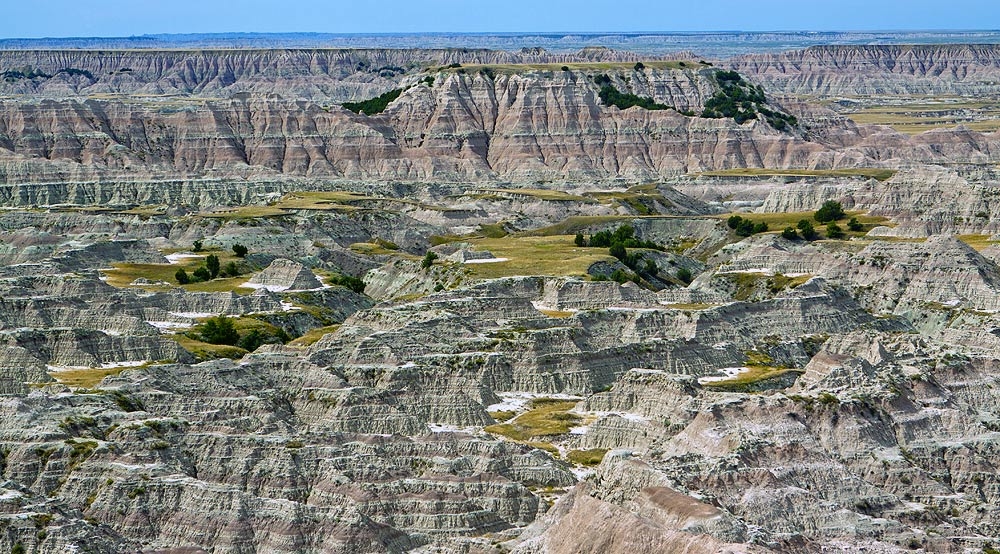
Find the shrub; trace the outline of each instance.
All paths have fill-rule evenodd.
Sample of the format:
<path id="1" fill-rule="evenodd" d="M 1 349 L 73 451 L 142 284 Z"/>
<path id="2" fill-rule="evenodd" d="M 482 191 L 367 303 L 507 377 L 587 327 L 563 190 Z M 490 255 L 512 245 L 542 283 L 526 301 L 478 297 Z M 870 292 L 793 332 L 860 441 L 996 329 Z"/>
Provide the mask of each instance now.
<path id="1" fill-rule="evenodd" d="M 193 242 L 193 251 L 198 252 L 202 250 L 203 246 L 203 241 L 199 240 L 197 240 Z"/>
<path id="2" fill-rule="evenodd" d="M 208 319 L 196 328 L 202 341 L 212 344 L 218 344 L 234 346 L 241 340 L 232 319 L 223 315 Z"/>
<path id="3" fill-rule="evenodd" d="M 634 66 L 634 70 L 637 71 L 642 71 L 646 68 L 642 62 L 637 62 Z"/>
<path id="4" fill-rule="evenodd" d="M 781 235 L 783 239 L 790 240 L 796 240 L 798 237 L 796 230 L 790 226 L 783 230 Z"/>
<path id="5" fill-rule="evenodd" d="M 434 252 L 430 251 L 427 251 L 422 261 L 421 267 L 425 270 L 429 269 L 433 264 L 436 259 L 438 259 L 438 255 Z"/>
<path id="6" fill-rule="evenodd" d="M 671 109 L 670 106 L 656 102 L 651 97 L 640 97 L 631 93 L 623 93 L 619 91 L 611 85 L 603 85 L 599 92 L 599 96 L 602 102 L 608 106 L 614 106 L 623 110 L 635 106 L 648 110 L 664 110 Z"/>
<path id="7" fill-rule="evenodd" d="M 648 275 L 655 276 L 659 270 L 657 265 L 654 261 L 650 259 L 646 259 L 643 269 L 643 272 Z"/>
<path id="8" fill-rule="evenodd" d="M 818 233 L 815 230 L 812 224 L 809 220 L 801 219 L 797 225 L 797 226 L 801 233 L 803 238 L 810 241 L 814 240 L 818 237 Z"/>
<path id="9" fill-rule="evenodd" d="M 693 279 L 692 273 L 686 268 L 680 268 L 676 274 L 677 279 L 682 282 L 686 284 L 690 284 Z"/>
<path id="10" fill-rule="evenodd" d="M 240 258 L 244 258 L 248 252 L 248 248 L 241 244 L 235 244 L 231 247 L 235 255 Z"/>
<path id="11" fill-rule="evenodd" d="M 860 232 L 864 230 L 864 226 L 860 223 L 856 217 L 850 219 L 847 225 L 849 230 L 853 232 Z"/>
<path id="12" fill-rule="evenodd" d="M 331 284 L 346 287 L 357 293 L 363 293 L 366 287 L 366 283 L 362 279 L 338 273 L 333 275 L 329 280 Z"/>
<path id="13" fill-rule="evenodd" d="M 208 281 L 212 279 L 212 277 L 209 271 L 206 267 L 198 267 L 193 273 L 193 277 L 190 282 L 201 282 Z"/>
<path id="14" fill-rule="evenodd" d="M 244 336 L 238 339 L 236 345 L 250 352 L 254 351 L 266 342 L 265 336 L 257 329 L 252 329 Z"/>
<path id="15" fill-rule="evenodd" d="M 743 219 L 740 215 L 731 215 L 727 220 L 727 225 L 729 228 L 734 230 L 738 228 Z"/>
<path id="16" fill-rule="evenodd" d="M 230 277 L 236 277 L 240 275 L 240 271 L 236 263 L 230 260 L 225 266 L 222 271 L 222 275 Z"/>
<path id="17" fill-rule="evenodd" d="M 758 222 L 753 225 L 753 234 L 756 234 L 766 232 L 769 230 L 768 226 L 766 222 Z"/>
<path id="18" fill-rule="evenodd" d="M 192 281 L 186 271 L 182 268 L 179 268 L 175 274 L 175 278 L 180 285 L 188 284 Z"/>
<path id="19" fill-rule="evenodd" d="M 574 244 L 578 247 L 585 247 L 586 245 L 586 241 L 582 233 L 577 233 L 574 239 Z"/>
<path id="20" fill-rule="evenodd" d="M 397 99 L 403 91 L 403 89 L 393 89 L 379 96 L 368 100 L 357 102 L 346 102 L 342 104 L 344 108 L 358 114 L 373 115 L 383 112 L 391 102 Z M 453 64 L 449 67 L 457 66 L 459 64 Z"/>
<path id="21" fill-rule="evenodd" d="M 828 199 L 814 215 L 815 220 L 821 223 L 825 223 L 839 220 L 845 217 L 845 215 L 840 202 L 829 200 Z"/>
<path id="22" fill-rule="evenodd" d="M 834 222 L 829 222 L 826 227 L 826 234 L 828 238 L 833 239 L 840 239 L 844 237 L 844 232 L 841 227 Z"/>
<path id="23" fill-rule="evenodd" d="M 609 249 L 610 255 L 624 262 L 628 259 L 627 251 L 625 247 L 620 243 L 615 242 Z"/>
<path id="24" fill-rule="evenodd" d="M 206 259 L 206 268 L 210 276 L 209 280 L 218 277 L 220 270 L 220 261 L 217 255 L 211 254 Z"/>
<path id="25" fill-rule="evenodd" d="M 561 67 L 561 71 L 567 72 L 571 70 L 570 69 L 569 67 L 564 65 L 564 66 Z"/>
<path id="26" fill-rule="evenodd" d="M 614 271 L 611 276 L 612 280 L 620 284 L 622 284 L 630 280 L 630 276 L 628 272 L 619 268 Z"/>
<path id="27" fill-rule="evenodd" d="M 754 224 L 751 220 L 747 219 L 742 219 L 738 225 L 735 230 L 737 235 L 744 237 L 748 237 L 754 234 L 756 228 Z"/>

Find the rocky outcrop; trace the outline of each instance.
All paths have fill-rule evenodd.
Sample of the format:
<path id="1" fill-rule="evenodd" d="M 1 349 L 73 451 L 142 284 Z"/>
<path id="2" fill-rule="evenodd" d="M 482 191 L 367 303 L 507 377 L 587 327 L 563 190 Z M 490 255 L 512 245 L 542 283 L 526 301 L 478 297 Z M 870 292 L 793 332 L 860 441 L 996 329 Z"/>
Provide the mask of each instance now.
<path id="1" fill-rule="evenodd" d="M 1000 72 L 1000 48 L 993 44 L 951 45 L 855 45 L 817 46 L 774 54 L 753 54 L 731 58 L 728 64 L 742 74 L 749 75 L 769 88 L 791 94 L 834 96 L 908 95 L 965 96 L 975 97 L 995 93 L 995 81 Z"/>
<path id="2" fill-rule="evenodd" d="M 299 290 L 307 290 L 321 288 L 322 284 L 312 271 L 300 264 L 291 260 L 278 258 L 266 268 L 252 277 L 247 283 L 272 291 Z"/>

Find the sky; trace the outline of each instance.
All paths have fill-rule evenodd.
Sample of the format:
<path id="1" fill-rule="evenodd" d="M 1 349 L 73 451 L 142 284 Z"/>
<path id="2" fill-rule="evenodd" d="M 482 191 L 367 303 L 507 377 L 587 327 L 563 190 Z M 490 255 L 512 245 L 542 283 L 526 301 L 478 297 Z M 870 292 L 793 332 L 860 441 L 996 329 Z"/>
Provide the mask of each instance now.
<path id="1" fill-rule="evenodd" d="M 731 30 L 756 31 L 795 30 L 1000 30 L 1000 0 L 683 0 L 503 0 L 488 2 L 465 0 L 239 0 L 1 0 L 4 5 L 0 19 L 0 38 L 85 37 L 115 37 L 170 33 L 262 32 L 390 33 L 451 32 L 568 32 L 708 31 Z"/>

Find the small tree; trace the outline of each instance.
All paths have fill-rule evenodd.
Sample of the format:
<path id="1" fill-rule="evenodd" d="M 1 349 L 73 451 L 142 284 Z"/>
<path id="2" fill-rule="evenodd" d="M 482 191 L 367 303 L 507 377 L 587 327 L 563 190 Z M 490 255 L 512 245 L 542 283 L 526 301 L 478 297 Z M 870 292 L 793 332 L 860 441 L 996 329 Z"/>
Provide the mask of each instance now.
<path id="1" fill-rule="evenodd" d="M 583 234 L 581 233 L 577 233 L 575 237 L 574 242 L 577 247 L 585 247 L 586 245 L 586 241 Z"/>
<path id="2" fill-rule="evenodd" d="M 434 261 L 438 259 L 438 255 L 434 252 L 430 251 L 427 251 L 424 257 L 421 265 L 424 270 L 428 269 L 433 265 Z"/>
<path id="3" fill-rule="evenodd" d="M 618 259 L 624 263 L 628 257 L 626 248 L 620 243 L 614 243 L 609 249 L 610 255 Z"/>
<path id="4" fill-rule="evenodd" d="M 206 259 L 206 268 L 210 276 L 209 280 L 215 278 L 219 275 L 220 271 L 220 261 L 217 255 L 211 254 Z"/>
<path id="5" fill-rule="evenodd" d="M 200 252 L 202 249 L 203 245 L 203 241 L 199 240 L 195 240 L 193 243 L 193 251 L 196 252 Z"/>
<path id="6" fill-rule="evenodd" d="M 798 237 L 797 233 L 794 227 L 789 226 L 783 230 L 781 235 L 783 239 L 790 240 L 796 240 Z"/>
<path id="7" fill-rule="evenodd" d="M 826 227 L 826 234 L 828 238 L 833 239 L 840 239 L 844 237 L 844 232 L 842 228 L 834 222 L 829 222 Z"/>
<path id="8" fill-rule="evenodd" d="M 207 320 L 197 328 L 202 341 L 212 344 L 216 344 L 235 345 L 239 342 L 240 338 L 232 319 L 223 315 L 221 315 Z"/>
<path id="9" fill-rule="evenodd" d="M 175 274 L 175 278 L 179 284 L 184 285 L 190 283 L 190 278 L 186 271 L 182 268 L 179 268 Z"/>
<path id="10" fill-rule="evenodd" d="M 803 219 L 799 221 L 797 226 L 801 233 L 803 238 L 810 241 L 814 240 L 818 238 L 818 234 L 815 230 L 812 224 L 809 220 Z"/>
<path id="11" fill-rule="evenodd" d="M 727 225 L 729 228 L 734 230 L 738 228 L 743 219 L 740 215 L 731 215 L 727 220 Z"/>
<path id="12" fill-rule="evenodd" d="M 248 248 L 241 244 L 235 244 L 231 247 L 235 255 L 240 258 L 244 258 L 248 252 Z"/>
<path id="13" fill-rule="evenodd" d="M 658 274 L 658 266 L 654 261 L 650 259 L 646 259 L 644 265 L 644 273 L 654 276 Z"/>
<path id="14" fill-rule="evenodd" d="M 845 217 L 845 215 L 840 202 L 829 200 L 828 199 L 814 215 L 815 220 L 821 223 L 825 223 L 839 220 Z"/>
<path id="15" fill-rule="evenodd" d="M 753 234 L 763 233 L 768 231 L 768 225 L 764 222 L 758 222 L 753 225 Z"/>
<path id="16" fill-rule="evenodd" d="M 744 237 L 748 237 L 755 233 L 755 225 L 751 220 L 747 219 L 741 219 L 738 225 L 735 230 L 737 235 Z"/>
<path id="17" fill-rule="evenodd" d="M 204 267 L 198 267 L 193 273 L 193 277 L 192 282 L 198 282 L 211 281 L 212 277 L 208 269 Z"/>
<path id="18" fill-rule="evenodd" d="M 686 268 L 681 267 L 676 274 L 677 279 L 685 284 L 690 284 L 693 279 L 692 273 Z"/>
<path id="19" fill-rule="evenodd" d="M 238 339 L 237 346 L 251 352 L 258 348 L 266 342 L 266 337 L 257 329 L 252 329 L 244 336 Z"/>
<path id="20" fill-rule="evenodd" d="M 225 266 L 222 271 L 223 275 L 230 277 L 236 277 L 240 275 L 239 269 L 236 263 L 230 260 Z"/>
<path id="21" fill-rule="evenodd" d="M 634 70 L 637 71 L 641 71 L 645 69 L 645 65 L 641 62 L 637 62 L 634 66 Z"/>
<path id="22" fill-rule="evenodd" d="M 860 223 L 856 217 L 854 217 L 849 220 L 848 225 L 848 229 L 853 232 L 860 232 L 864 230 L 864 226 Z"/>

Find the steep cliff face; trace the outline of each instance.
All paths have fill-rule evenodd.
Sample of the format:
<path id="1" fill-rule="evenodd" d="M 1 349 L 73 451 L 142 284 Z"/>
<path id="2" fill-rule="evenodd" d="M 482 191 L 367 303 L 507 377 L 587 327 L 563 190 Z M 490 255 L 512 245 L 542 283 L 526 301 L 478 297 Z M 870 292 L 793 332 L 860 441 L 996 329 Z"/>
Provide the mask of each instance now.
<path id="1" fill-rule="evenodd" d="M 811 94 L 828 96 L 944 94 L 978 96 L 995 94 L 997 78 L 1000 74 L 1000 48 L 996 45 L 934 45 L 926 46 L 872 45 L 868 46 L 819 46 L 776 54 L 754 54 L 735 57 L 728 63 L 732 68 L 757 80 L 770 89 L 792 94 Z"/>
<path id="2" fill-rule="evenodd" d="M 809 167 L 833 159 L 827 148 L 754 120 L 740 125 L 729 119 L 707 119 L 686 116 L 674 110 L 650 111 L 635 107 L 624 110 L 603 105 L 591 75 L 573 71 L 500 75 L 440 73 L 432 87 L 422 83 L 409 88 L 379 116 L 356 115 L 335 105 L 268 98 L 195 102 L 118 102 L 87 100 L 6 101 L 0 105 L 0 179 L 9 184 L 41 182 L 135 181 L 138 174 L 156 180 L 204 177 L 263 179 L 280 174 L 315 178 L 449 180 L 625 179 L 636 182 L 697 170 L 737 167 Z M 693 70 L 644 70 L 614 76 L 615 87 L 685 110 L 698 111 L 716 88 L 710 72 Z"/>
<path id="3" fill-rule="evenodd" d="M 493 64 L 560 63 L 579 61 L 608 62 L 634 61 L 639 59 L 636 54 L 600 48 L 571 53 L 553 54 L 541 49 L 531 49 L 514 52 L 480 49 L 256 49 L 196 50 L 22 50 L 0 51 L 0 94 L 29 94 L 53 97 L 105 94 L 190 95 L 209 97 L 228 97 L 242 93 L 275 94 L 288 98 L 328 99 L 336 102 L 377 95 L 393 87 L 400 77 L 428 67 L 455 64 Z"/>

